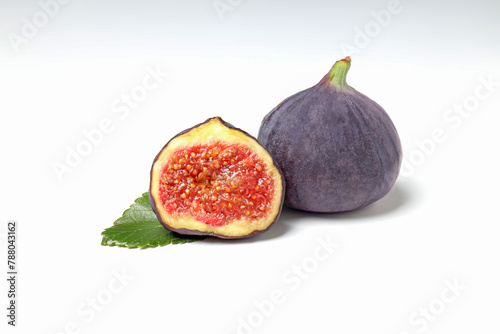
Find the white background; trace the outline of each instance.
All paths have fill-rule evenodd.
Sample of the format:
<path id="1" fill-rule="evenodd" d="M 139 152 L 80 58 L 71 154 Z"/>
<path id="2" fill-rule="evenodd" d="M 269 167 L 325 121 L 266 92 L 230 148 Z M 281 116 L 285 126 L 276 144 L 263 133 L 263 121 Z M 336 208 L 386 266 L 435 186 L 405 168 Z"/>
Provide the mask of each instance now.
<path id="1" fill-rule="evenodd" d="M 19 220 L 18 327 L 6 326 L 7 282 L 3 278 L 0 285 L 2 330 L 11 333 L 231 333 L 499 333 L 500 255 L 498 204 L 500 72 L 499 1 L 401 1 L 396 6 L 387 1 L 308 1 L 220 0 L 227 10 L 214 7 L 214 1 L 71 1 L 44 6 L 53 15 L 44 14 L 39 1 L 2 1 L 0 7 L 0 148 L 0 206 L 2 271 L 6 272 L 6 226 L 9 219 Z M 214 240 L 142 250 L 100 246 L 101 235 L 148 186 L 150 165 L 160 148 L 177 132 L 217 115 L 256 136 L 263 117 L 285 97 L 316 84 L 336 60 L 349 55 L 353 58 L 347 82 L 382 105 L 394 121 L 403 143 L 405 166 L 395 187 L 384 199 L 364 209 L 344 214 L 308 214 L 286 209 L 271 230 L 254 238 L 237 241 Z M 58 179 L 53 164 L 65 164 L 68 153 L 86 140 L 85 134 L 108 118 L 113 126 L 77 165 Z M 150 68 L 169 73 L 128 115 L 114 112 L 123 96 L 139 89 Z M 317 259 L 318 247 L 333 240 L 339 247 Z M 115 280 L 116 273 L 125 273 L 125 284 Z M 279 303 L 265 302 L 281 291 Z M 296 266 L 307 274 L 300 277 L 291 270 Z M 89 305 L 96 298 L 98 312 Z M 39 25 L 30 31 L 26 22 Z M 454 294 L 448 285 L 459 285 Z"/>

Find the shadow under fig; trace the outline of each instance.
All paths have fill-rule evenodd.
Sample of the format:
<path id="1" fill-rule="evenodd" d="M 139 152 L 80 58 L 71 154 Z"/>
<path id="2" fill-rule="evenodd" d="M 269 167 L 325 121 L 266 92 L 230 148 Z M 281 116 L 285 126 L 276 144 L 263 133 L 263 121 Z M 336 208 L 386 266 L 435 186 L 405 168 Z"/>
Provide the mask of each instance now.
<path id="1" fill-rule="evenodd" d="M 273 239 L 284 235 L 288 230 L 293 229 L 293 223 L 313 218 L 320 219 L 329 224 L 344 223 L 375 221 L 374 218 L 396 214 L 415 206 L 421 196 L 414 185 L 408 182 L 400 183 L 396 184 L 390 192 L 384 197 L 378 201 L 363 208 L 347 212 L 331 213 L 316 213 L 303 211 L 290 208 L 284 205 L 279 219 L 266 231 L 253 237 L 240 239 L 221 239 L 210 237 L 204 240 L 204 242 L 215 243 L 247 243 L 258 242 Z"/>
<path id="2" fill-rule="evenodd" d="M 318 213 L 308 212 L 290 208 L 285 206 L 281 216 L 280 221 L 288 223 L 313 217 L 327 220 L 332 223 L 349 221 L 362 222 L 366 222 L 367 220 L 374 221 L 373 219 L 379 217 L 392 215 L 401 212 L 414 206 L 420 197 L 414 186 L 408 182 L 402 183 L 401 182 L 396 184 L 390 192 L 380 200 L 365 207 L 352 211 L 333 213 Z"/>

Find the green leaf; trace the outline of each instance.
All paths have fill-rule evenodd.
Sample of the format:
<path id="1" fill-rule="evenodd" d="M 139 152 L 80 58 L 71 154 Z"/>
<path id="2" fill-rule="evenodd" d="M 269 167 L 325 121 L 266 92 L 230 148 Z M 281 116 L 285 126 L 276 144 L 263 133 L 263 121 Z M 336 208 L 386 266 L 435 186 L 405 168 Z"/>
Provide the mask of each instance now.
<path id="1" fill-rule="evenodd" d="M 166 229 L 158 220 L 150 205 L 148 197 L 148 193 L 144 193 L 141 197 L 137 198 L 130 208 L 125 211 L 122 216 L 115 221 L 112 227 L 106 229 L 100 234 L 103 236 L 101 245 L 126 247 L 131 248 L 145 248 L 161 246 L 169 244 L 179 244 L 203 240 L 205 237 L 187 236 L 182 236 Z"/>

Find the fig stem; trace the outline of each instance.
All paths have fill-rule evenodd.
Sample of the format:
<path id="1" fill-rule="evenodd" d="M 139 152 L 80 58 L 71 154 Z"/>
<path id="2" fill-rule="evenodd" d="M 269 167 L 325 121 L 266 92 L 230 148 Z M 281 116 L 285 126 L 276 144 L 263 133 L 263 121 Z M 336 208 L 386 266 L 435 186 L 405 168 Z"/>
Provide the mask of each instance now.
<path id="1" fill-rule="evenodd" d="M 348 56 L 336 62 L 333 66 L 329 73 L 329 82 L 333 85 L 338 88 L 344 88 L 349 86 L 346 82 L 346 75 L 350 68 L 351 58 Z"/>

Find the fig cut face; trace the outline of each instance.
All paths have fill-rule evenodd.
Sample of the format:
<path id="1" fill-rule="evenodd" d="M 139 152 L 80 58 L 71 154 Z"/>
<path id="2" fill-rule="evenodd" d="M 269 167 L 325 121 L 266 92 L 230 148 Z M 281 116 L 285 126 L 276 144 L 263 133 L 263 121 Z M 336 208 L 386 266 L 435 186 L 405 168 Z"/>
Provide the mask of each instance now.
<path id="1" fill-rule="evenodd" d="M 168 229 L 182 234 L 199 235 L 210 235 L 222 238 L 239 238 L 251 236 L 266 230 L 279 217 L 284 197 L 284 182 L 280 170 L 276 167 L 270 154 L 250 135 L 215 117 L 181 133 L 169 141 L 156 157 L 151 170 L 150 202 L 160 222 Z"/>

